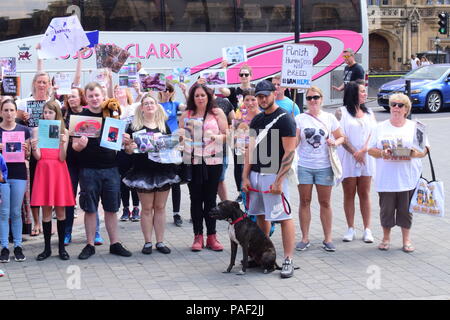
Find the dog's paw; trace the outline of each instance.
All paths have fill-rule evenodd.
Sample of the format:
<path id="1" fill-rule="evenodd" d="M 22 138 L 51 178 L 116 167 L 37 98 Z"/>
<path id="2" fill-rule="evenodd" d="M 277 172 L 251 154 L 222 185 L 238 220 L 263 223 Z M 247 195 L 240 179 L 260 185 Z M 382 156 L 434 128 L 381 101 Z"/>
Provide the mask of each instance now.
<path id="1" fill-rule="evenodd" d="M 231 268 L 228 268 L 228 269 L 222 272 L 223 273 L 230 273 L 231 272 Z"/>
<path id="2" fill-rule="evenodd" d="M 237 274 L 236 272 L 236 275 L 245 275 L 246 273 L 247 272 L 241 270 L 241 272 L 240 270 Z"/>

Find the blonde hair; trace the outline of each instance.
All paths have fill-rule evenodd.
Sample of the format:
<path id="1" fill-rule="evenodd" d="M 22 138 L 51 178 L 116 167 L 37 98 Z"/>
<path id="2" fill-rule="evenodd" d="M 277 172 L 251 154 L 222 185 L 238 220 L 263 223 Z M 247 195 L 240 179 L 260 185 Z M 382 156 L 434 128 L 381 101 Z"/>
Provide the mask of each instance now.
<path id="1" fill-rule="evenodd" d="M 320 96 L 323 97 L 323 94 L 322 90 L 318 87 L 313 85 L 312 87 L 311 85 L 311 87 L 307 89 L 306 94 L 307 95 L 309 91 L 313 91 L 319 93 Z"/>
<path id="2" fill-rule="evenodd" d="M 115 85 L 113 91 L 114 99 L 115 97 L 116 99 L 115 94 L 116 89 L 121 89 L 125 90 L 125 93 L 127 97 L 127 101 L 128 105 L 134 104 L 133 103 L 133 97 L 129 88 L 122 88 L 118 85 Z"/>
<path id="3" fill-rule="evenodd" d="M 132 124 L 132 129 L 136 131 L 141 130 L 144 126 L 144 118 L 143 113 L 141 109 L 145 99 L 151 99 L 156 103 L 157 109 L 155 113 L 155 117 L 154 121 L 155 121 L 157 127 L 161 133 L 166 133 L 166 125 L 165 123 L 168 118 L 164 109 L 161 104 L 159 104 L 157 100 L 149 93 L 143 97 L 139 106 L 135 111 L 135 115 Z"/>
<path id="4" fill-rule="evenodd" d="M 32 81 L 32 94 L 35 99 L 36 91 L 35 84 L 38 78 L 42 76 L 43 76 L 47 77 L 48 81 L 49 88 L 47 92 L 47 95 L 50 96 L 51 88 L 51 80 L 49 74 L 45 72 L 41 71 L 35 74 Z"/>
<path id="5" fill-rule="evenodd" d="M 404 106 L 406 110 L 405 118 L 407 118 L 411 111 L 411 102 L 408 96 L 402 93 L 398 93 L 391 95 L 389 99 L 389 106 L 390 106 L 392 101 L 398 101 L 404 104 Z"/>

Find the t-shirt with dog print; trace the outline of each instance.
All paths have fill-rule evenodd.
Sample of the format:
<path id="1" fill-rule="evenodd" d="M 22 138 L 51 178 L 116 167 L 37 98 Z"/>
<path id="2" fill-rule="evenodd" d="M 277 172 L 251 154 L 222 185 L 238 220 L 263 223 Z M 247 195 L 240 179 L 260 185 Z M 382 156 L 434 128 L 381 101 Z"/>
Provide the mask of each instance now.
<path id="1" fill-rule="evenodd" d="M 301 140 L 297 148 L 298 159 L 298 166 L 300 166 L 311 169 L 322 169 L 329 168 L 331 165 L 329 158 L 329 149 L 326 140 L 329 135 L 332 137 L 331 133 L 338 129 L 340 126 L 339 122 L 333 114 L 321 111 L 317 118 L 321 120 L 320 121 L 305 113 L 295 116 L 296 127 L 300 130 L 300 138 Z"/>

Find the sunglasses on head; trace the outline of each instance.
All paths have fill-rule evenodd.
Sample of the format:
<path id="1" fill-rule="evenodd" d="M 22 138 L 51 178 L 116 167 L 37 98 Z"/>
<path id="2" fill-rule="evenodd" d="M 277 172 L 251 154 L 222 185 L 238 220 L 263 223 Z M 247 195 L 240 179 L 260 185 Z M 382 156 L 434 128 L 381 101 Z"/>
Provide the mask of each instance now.
<path id="1" fill-rule="evenodd" d="M 239 76 L 242 77 L 248 77 L 251 75 L 248 73 L 239 73 Z"/>
<path id="2" fill-rule="evenodd" d="M 309 101 L 314 100 L 312 99 L 317 100 L 318 100 L 322 97 L 318 95 L 313 95 L 315 96 L 306 96 L 306 100 Z"/>
<path id="3" fill-rule="evenodd" d="M 396 106 L 400 108 L 402 108 L 406 105 L 403 103 L 392 102 L 390 105 L 391 107 L 395 107 Z"/>

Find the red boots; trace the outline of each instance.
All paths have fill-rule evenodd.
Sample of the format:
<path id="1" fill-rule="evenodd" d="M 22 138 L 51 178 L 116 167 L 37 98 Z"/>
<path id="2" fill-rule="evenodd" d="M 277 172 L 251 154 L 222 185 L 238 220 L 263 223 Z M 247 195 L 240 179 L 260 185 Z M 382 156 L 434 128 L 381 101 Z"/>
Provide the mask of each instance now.
<path id="1" fill-rule="evenodd" d="M 214 235 L 209 235 L 207 236 L 206 247 L 214 251 L 221 251 L 223 250 L 223 246 L 217 239 L 216 234 L 212 234 Z M 195 235 L 193 244 L 191 248 L 191 250 L 196 252 L 200 251 L 205 247 L 204 243 L 204 239 L 203 235 Z"/>

